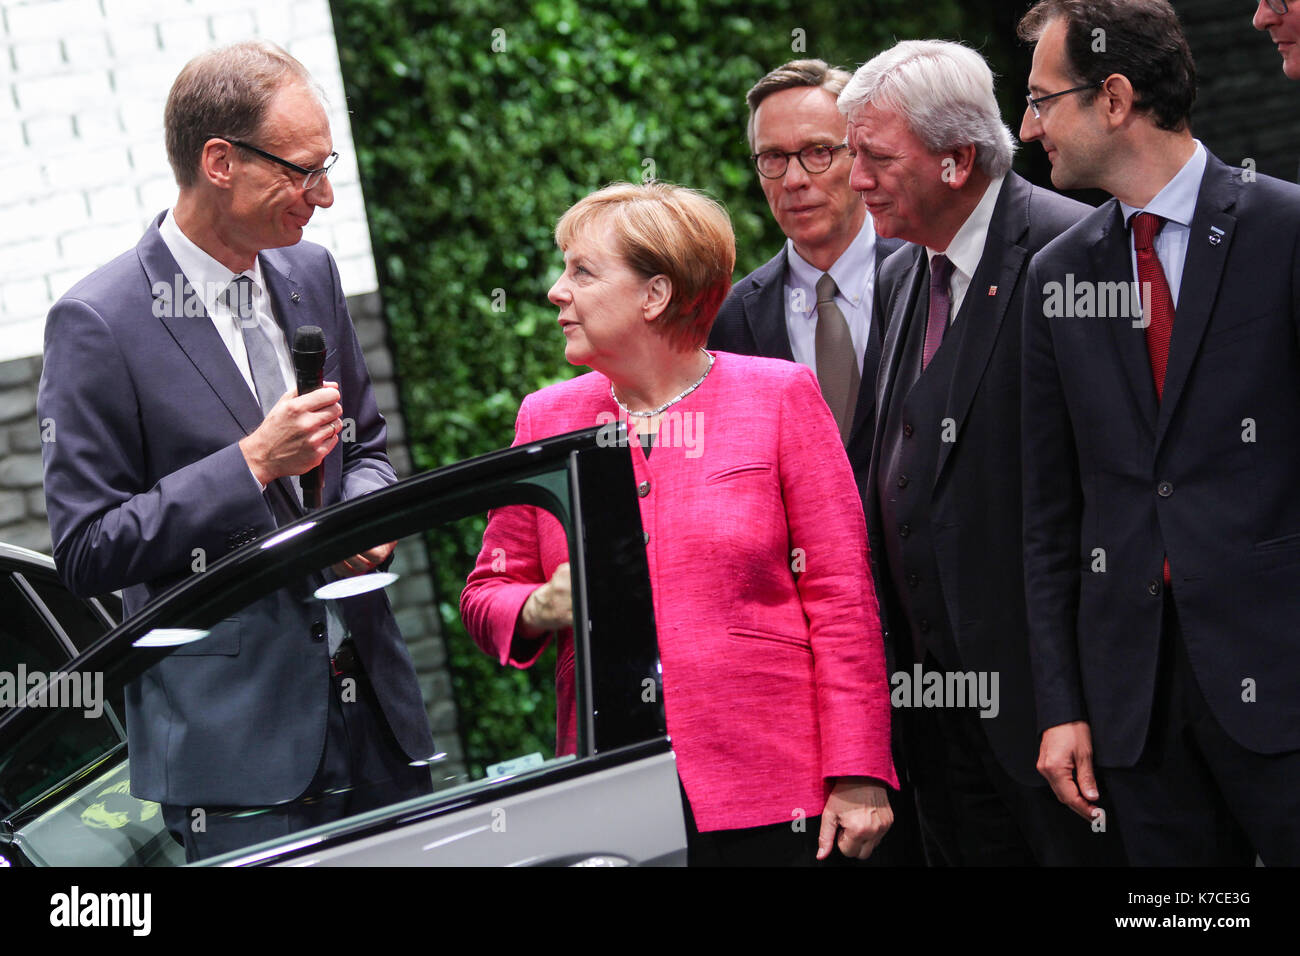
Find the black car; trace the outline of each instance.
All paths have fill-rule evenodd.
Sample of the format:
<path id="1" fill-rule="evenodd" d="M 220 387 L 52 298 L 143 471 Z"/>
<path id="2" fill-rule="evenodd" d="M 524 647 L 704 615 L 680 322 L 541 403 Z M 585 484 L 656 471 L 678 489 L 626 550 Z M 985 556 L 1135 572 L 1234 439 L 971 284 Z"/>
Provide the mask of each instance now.
<path id="1" fill-rule="evenodd" d="M 481 779 L 467 779 L 454 741 L 429 765 L 435 792 L 210 860 L 220 865 L 604 865 L 685 863 L 685 837 L 675 759 L 666 733 L 651 595 L 638 507 L 627 443 L 607 427 L 582 431 L 490 454 L 408 479 L 381 491 L 316 512 L 205 567 L 115 628 L 113 606 L 74 598 L 60 585 L 49 558 L 11 548 L 0 549 L 6 603 L 0 641 L 0 678 L 25 672 L 24 707 L 0 694 L 0 865 L 171 865 L 184 862 L 183 852 L 163 826 L 159 805 L 131 797 L 121 689 L 184 641 L 200 637 L 245 606 L 372 546 L 399 541 L 388 575 L 361 582 L 387 588 L 412 654 L 430 715 L 455 704 L 446 683 L 420 674 L 421 660 L 440 653 L 429 634 L 427 569 L 432 537 L 464 525 L 480 529 L 488 508 L 534 505 L 554 514 L 568 534 L 574 601 L 578 742 L 576 754 L 559 756 L 534 744 L 522 753 L 506 745 Z M 48 675 L 44 698 L 33 690 L 32 673 Z"/>

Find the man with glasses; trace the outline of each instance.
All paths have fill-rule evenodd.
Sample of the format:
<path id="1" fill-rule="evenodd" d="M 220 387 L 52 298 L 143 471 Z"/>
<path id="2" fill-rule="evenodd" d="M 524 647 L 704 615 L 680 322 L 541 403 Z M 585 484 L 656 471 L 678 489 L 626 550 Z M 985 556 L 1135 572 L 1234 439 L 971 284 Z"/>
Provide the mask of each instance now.
<path id="1" fill-rule="evenodd" d="M 1019 402 L 1020 358 L 1019 317 L 1028 262 L 1036 251 L 1087 214 L 1088 207 L 1030 184 L 1010 171 L 1015 141 L 1000 116 L 990 71 L 980 54 L 955 42 L 906 40 L 860 67 L 839 97 L 838 108 L 847 116 L 852 186 L 868 209 L 878 233 L 915 243 L 887 260 L 877 276 L 876 303 L 884 337 L 866 514 L 882 618 L 907 685 L 896 685 L 895 721 L 903 728 L 905 773 L 914 788 L 927 860 L 933 865 L 1074 865 L 1117 861 L 1115 836 L 1095 833 L 1060 806 L 1034 768 L 1038 742 L 1022 580 Z M 924 702 L 918 686 L 935 682 L 985 691 Z"/>
<path id="2" fill-rule="evenodd" d="M 1300 79 L 1300 49 L 1296 49 L 1300 41 L 1300 14 L 1290 10 L 1287 0 L 1259 0 L 1252 22 L 1255 29 L 1267 32 L 1272 42 L 1276 45 L 1281 56 L 1284 75 L 1293 80 Z"/>
<path id="3" fill-rule="evenodd" d="M 774 217 L 789 240 L 775 257 L 736 284 L 721 307 L 707 343 L 713 349 L 798 361 L 813 370 L 840 429 L 860 490 L 865 482 L 874 416 L 874 386 L 881 334 L 872 317 L 874 272 L 881 261 L 902 243 L 877 238 L 870 218 L 849 185 L 843 121 L 834 101 L 850 74 L 816 59 L 790 61 L 767 74 L 748 93 L 748 138 L 760 183 Z"/>
<path id="4" fill-rule="evenodd" d="M 80 282 L 52 307 L 47 323 L 38 415 L 55 423 L 57 440 L 44 444 L 45 487 L 56 562 L 69 588 L 85 596 L 122 588 L 128 614 L 211 561 L 305 514 L 298 476 L 322 464 L 324 505 L 384 487 L 397 479 L 385 453 L 385 431 L 345 302 L 336 265 L 324 248 L 299 240 L 314 211 L 334 201 L 327 173 L 336 157 L 318 88 L 303 66 L 274 44 L 249 41 L 210 51 L 189 62 L 172 86 L 165 110 L 166 147 L 180 191 L 175 206 L 155 220 L 137 246 Z M 157 802 L 192 861 L 430 790 L 429 772 L 409 765 L 432 755 L 433 745 L 410 658 L 382 595 L 325 606 L 309 586 L 280 590 L 247 606 L 151 668 L 125 689 L 133 794 Z M 298 397 L 289 346 L 301 326 L 319 326 L 325 336 L 325 387 Z M 338 565 L 335 574 L 360 574 L 387 561 L 393 546 L 387 544 Z"/>
<path id="5" fill-rule="evenodd" d="M 1020 21 L 1020 36 L 1035 45 L 1028 87 L 1038 104 L 1024 113 L 1020 137 L 1043 143 L 1059 188 L 1101 188 L 1115 197 L 1041 251 L 1030 266 L 1024 313 L 1023 382 L 1025 577 L 1041 739 L 1039 766 L 1062 802 L 1087 820 L 1101 807 L 1117 809 L 1127 854 L 1134 865 L 1249 865 L 1300 865 L 1300 645 L 1295 632 L 1300 613 L 1300 297 L 1300 187 L 1226 166 L 1191 135 L 1196 66 L 1175 12 L 1167 0 L 1042 0 Z"/>

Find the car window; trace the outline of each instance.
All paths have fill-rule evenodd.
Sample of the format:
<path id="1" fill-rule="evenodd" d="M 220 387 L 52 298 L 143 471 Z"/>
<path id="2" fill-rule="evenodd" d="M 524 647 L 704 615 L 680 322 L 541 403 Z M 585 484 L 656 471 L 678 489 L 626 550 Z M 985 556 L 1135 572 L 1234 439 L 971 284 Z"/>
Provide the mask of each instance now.
<path id="1" fill-rule="evenodd" d="M 46 711 L 58 721 L 57 731 L 51 732 L 49 745 L 23 759 L 11 751 L 0 753 L 0 811 L 8 812 L 19 808 L 122 742 L 121 735 L 104 707 L 103 682 L 92 675 L 75 679 L 64 671 L 70 657 L 59 636 L 53 633 L 20 579 L 6 573 L 0 579 L 0 715 L 29 701 L 29 692 L 36 691 L 38 696 L 30 701 L 33 708 Z"/>
<path id="2" fill-rule="evenodd" d="M 22 572 L 21 576 L 33 590 L 55 619 L 78 653 L 84 650 L 105 634 L 117 623 L 102 606 L 95 602 L 83 600 L 70 593 L 53 573 L 30 569 Z"/>

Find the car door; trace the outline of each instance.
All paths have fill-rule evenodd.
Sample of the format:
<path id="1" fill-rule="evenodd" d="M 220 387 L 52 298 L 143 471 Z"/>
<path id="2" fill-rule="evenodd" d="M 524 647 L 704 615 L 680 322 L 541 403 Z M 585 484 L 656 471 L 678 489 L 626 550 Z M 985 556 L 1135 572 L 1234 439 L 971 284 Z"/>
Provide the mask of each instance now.
<path id="1" fill-rule="evenodd" d="M 566 536 L 573 577 L 576 752 L 556 754 L 554 743 L 506 726 L 494 728 L 494 750 L 466 746 L 481 737 L 475 709 L 459 699 L 457 684 L 418 673 L 431 723 L 452 707 L 461 715 L 457 732 L 434 735 L 438 751 L 427 761 L 434 791 L 425 796 L 347 816 L 205 862 L 227 865 L 601 865 L 685 863 L 685 836 L 674 756 L 666 734 L 652 604 L 639 511 L 628 449 L 605 429 L 587 430 L 495 453 L 412 478 L 381 491 L 317 512 L 197 572 L 80 655 L 69 670 L 101 674 L 110 697 L 176 649 L 158 643 L 205 635 L 273 592 L 327 580 L 331 565 L 381 543 L 399 542 L 392 564 L 379 574 L 352 580 L 394 596 L 427 574 L 437 535 L 449 528 L 480 528 L 489 509 L 531 506 L 554 517 Z M 14 771 L 64 744 L 69 728 L 46 711 L 26 709 L 0 716 L 0 754 Z M 416 666 L 439 653 L 415 615 L 397 616 Z M 455 628 L 455 595 L 437 595 L 443 628 Z"/>

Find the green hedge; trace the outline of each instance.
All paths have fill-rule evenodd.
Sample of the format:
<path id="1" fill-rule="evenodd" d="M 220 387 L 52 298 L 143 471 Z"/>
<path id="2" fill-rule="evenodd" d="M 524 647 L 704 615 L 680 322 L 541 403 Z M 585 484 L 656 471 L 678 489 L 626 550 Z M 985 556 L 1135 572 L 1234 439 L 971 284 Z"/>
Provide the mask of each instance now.
<path id="1" fill-rule="evenodd" d="M 706 190 L 729 208 L 738 238 L 737 278 L 768 259 L 782 242 L 747 158 L 744 93 L 766 70 L 797 56 L 816 56 L 852 68 L 901 37 L 978 34 L 978 17 L 953 0 L 919 4 L 912 0 L 788 5 L 767 0 L 697 0 L 511 3 L 480 0 L 411 0 L 332 0 L 336 33 L 386 314 L 391 331 L 408 430 L 417 467 L 425 470 L 508 445 L 522 396 L 578 372 L 563 360 L 563 338 L 545 294 L 563 264 L 551 237 L 555 221 L 576 199 L 613 180 L 654 177 Z M 528 672 L 503 672 L 465 638 L 455 604 L 464 580 L 450 571 L 436 581 L 458 695 L 471 765 L 502 751 L 494 741 L 516 740 L 519 720 L 531 721 L 539 750 L 548 747 L 554 736 L 553 657 Z M 435 568 L 468 569 L 481 541 L 469 529 L 433 559 Z"/>

